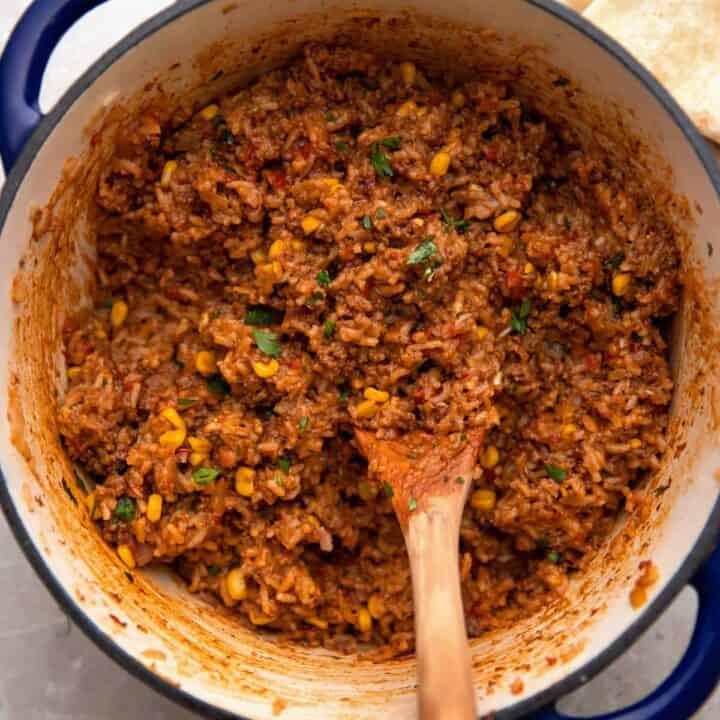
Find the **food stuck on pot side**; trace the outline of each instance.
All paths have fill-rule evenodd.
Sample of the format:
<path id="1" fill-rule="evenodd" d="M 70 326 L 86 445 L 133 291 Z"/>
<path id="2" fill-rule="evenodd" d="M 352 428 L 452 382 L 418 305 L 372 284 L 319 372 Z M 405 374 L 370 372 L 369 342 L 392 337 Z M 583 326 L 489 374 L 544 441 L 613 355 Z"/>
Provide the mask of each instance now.
<path id="1" fill-rule="evenodd" d="M 157 562 L 173 565 L 194 592 L 210 591 L 254 625 L 281 631 L 288 638 L 348 651 L 365 648 L 377 659 L 405 653 L 413 648 L 413 611 L 408 561 L 387 491 L 369 473 L 351 435 L 355 425 L 392 439 L 412 429 L 464 439 L 473 429 L 488 429 L 474 476 L 447 481 L 474 483 L 461 528 L 461 572 L 469 635 L 527 616 L 561 594 L 606 537 L 621 510 L 641 512 L 645 485 L 661 463 L 672 383 L 659 321 L 675 311 L 679 291 L 679 251 L 665 210 L 646 194 L 633 169 L 583 149 L 571 128 L 554 126 L 504 85 L 483 78 L 460 84 L 352 48 L 309 47 L 296 61 L 186 117 L 159 108 L 128 121 L 96 190 L 97 288 L 94 307 L 69 320 L 64 333 L 69 386 L 58 417 L 68 454 L 96 485 L 87 502 L 100 531 L 130 569 Z"/>

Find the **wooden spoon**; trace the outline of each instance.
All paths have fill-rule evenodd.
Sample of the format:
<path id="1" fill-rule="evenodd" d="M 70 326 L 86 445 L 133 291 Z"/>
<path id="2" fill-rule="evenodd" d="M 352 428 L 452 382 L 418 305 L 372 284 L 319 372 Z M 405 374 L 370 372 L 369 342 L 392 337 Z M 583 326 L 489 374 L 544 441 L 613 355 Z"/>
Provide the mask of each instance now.
<path id="1" fill-rule="evenodd" d="M 471 482 L 471 475 L 482 438 L 482 433 L 466 438 L 436 437 L 419 433 L 409 433 L 400 440 L 381 440 L 372 432 L 356 429 L 355 436 L 369 463 L 370 473 L 380 480 L 392 497 L 393 506 L 403 531 L 410 562 L 413 586 L 419 688 L 418 703 L 420 720 L 474 720 L 477 716 L 462 601 L 459 568 L 459 532 L 462 513 Z"/>

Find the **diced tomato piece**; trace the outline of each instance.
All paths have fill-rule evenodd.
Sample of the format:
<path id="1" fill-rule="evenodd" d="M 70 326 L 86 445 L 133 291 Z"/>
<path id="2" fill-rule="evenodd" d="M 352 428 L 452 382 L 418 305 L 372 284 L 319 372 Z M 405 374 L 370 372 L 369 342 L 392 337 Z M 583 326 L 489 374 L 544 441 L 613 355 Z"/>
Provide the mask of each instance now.
<path id="1" fill-rule="evenodd" d="M 298 142 L 298 148 L 301 155 L 305 158 L 309 158 L 313 153 L 313 147 L 311 143 L 303 139 Z"/>
<path id="2" fill-rule="evenodd" d="M 490 145 L 484 149 L 485 158 L 489 161 L 493 163 L 497 161 L 498 151 L 496 146 Z"/>
<path id="3" fill-rule="evenodd" d="M 601 364 L 602 356 L 600 353 L 590 353 L 585 356 L 585 363 L 588 370 L 592 372 L 598 370 Z"/>
<path id="4" fill-rule="evenodd" d="M 524 278 L 522 273 L 518 268 L 513 268 L 506 273 L 506 281 L 508 293 L 513 299 L 518 300 L 522 299 L 525 294 Z"/>
<path id="5" fill-rule="evenodd" d="M 288 181 L 286 176 L 284 172 L 279 170 L 269 170 L 267 173 L 267 178 L 269 183 L 274 189 L 279 190 L 285 189 L 288 185 Z"/>

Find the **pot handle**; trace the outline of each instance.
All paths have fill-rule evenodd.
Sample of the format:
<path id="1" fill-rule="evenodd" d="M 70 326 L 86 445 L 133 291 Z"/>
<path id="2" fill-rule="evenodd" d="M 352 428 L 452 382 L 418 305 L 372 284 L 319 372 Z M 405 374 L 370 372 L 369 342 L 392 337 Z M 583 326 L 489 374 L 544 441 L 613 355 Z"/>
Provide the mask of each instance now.
<path id="1" fill-rule="evenodd" d="M 0 153 L 5 171 L 9 172 L 27 140 L 43 117 L 39 107 L 39 96 L 43 75 L 52 51 L 63 36 L 79 18 L 107 0 L 35 0 L 24 13 L 13 30 L 0 59 Z"/>
<path id="2" fill-rule="evenodd" d="M 627 708 L 599 716 L 593 716 L 586 720 L 678 720 L 691 717 L 703 704 L 715 688 L 720 678 L 720 605 L 718 601 L 720 594 L 720 545 L 689 583 L 696 588 L 699 603 L 696 623 L 690 642 L 680 662 L 663 683 L 646 698 Z M 549 707 L 532 716 L 532 720 L 575 720 Z"/>

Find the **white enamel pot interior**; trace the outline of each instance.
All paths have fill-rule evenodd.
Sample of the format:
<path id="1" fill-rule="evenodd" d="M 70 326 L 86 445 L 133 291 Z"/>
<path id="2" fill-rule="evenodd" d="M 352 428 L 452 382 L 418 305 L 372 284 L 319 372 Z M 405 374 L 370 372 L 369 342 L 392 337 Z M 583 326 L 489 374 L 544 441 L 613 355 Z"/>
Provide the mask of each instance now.
<path id="1" fill-rule="evenodd" d="M 537 616 L 471 642 L 479 712 L 516 718 L 564 693 L 621 651 L 672 598 L 714 545 L 720 485 L 712 474 L 720 464 L 715 431 L 718 412 L 715 328 L 705 320 L 718 312 L 712 290 L 720 278 L 720 252 L 711 253 L 720 223 L 720 206 L 708 155 L 702 154 L 698 137 L 666 94 L 619 48 L 550 3 L 504 0 L 414 1 L 412 12 L 400 1 L 281 0 L 182 2 L 142 26 L 100 61 L 71 90 L 31 138 L 9 178 L 1 204 L 0 283 L 9 289 L 22 260 L 22 280 L 0 297 L 0 378 L 8 391 L 0 394 L 0 447 L 3 505 L 22 546 L 50 589 L 81 626 L 121 664 L 172 697 L 215 717 L 271 718 L 276 699 L 286 703 L 282 718 L 412 718 L 415 713 L 415 667 L 412 658 L 377 664 L 316 650 L 284 646 L 242 627 L 228 613 L 188 594 L 174 578 L 159 571 L 137 572 L 131 578 L 88 521 L 80 491 L 62 452 L 52 414 L 64 381 L 59 335 L 64 318 L 87 299 L 88 252 L 92 252 L 85 221 L 94 164 L 111 151 L 109 130 L 92 156 L 86 128 L 92 117 L 113 123 L 106 110 L 119 100 L 127 113 L 162 88 L 172 103 L 183 94 L 199 103 L 288 59 L 308 40 L 328 40 L 340 34 L 353 43 L 464 75 L 486 71 L 511 80 L 517 92 L 532 95 L 544 111 L 584 126 L 587 136 L 630 159 L 660 199 L 667 188 L 688 199 L 688 217 L 682 218 L 682 202 L 672 209 L 688 232 L 683 249 L 689 285 L 673 334 L 673 364 L 677 386 L 669 451 L 657 484 L 670 489 L 654 495 L 645 516 L 620 521 L 615 539 L 599 552 L 588 573 L 572 585 L 568 601 L 553 603 Z M 75 176 L 55 209 L 62 228 L 31 241 L 30 209 L 47 203 L 69 155 L 84 158 L 71 169 Z M 657 565 L 660 576 L 644 609 L 633 610 L 628 599 L 644 559 Z M 569 94 L 557 80 L 559 70 L 582 89 Z"/>

